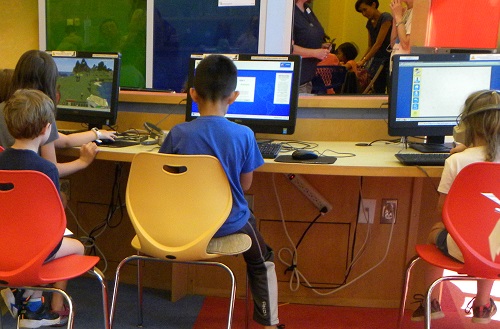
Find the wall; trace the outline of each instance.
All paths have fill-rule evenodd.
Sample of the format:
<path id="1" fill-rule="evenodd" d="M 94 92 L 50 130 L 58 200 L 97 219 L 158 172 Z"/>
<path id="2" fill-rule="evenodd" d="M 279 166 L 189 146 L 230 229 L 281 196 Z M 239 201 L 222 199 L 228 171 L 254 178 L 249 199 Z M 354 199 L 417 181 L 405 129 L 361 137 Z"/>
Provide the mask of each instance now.
<path id="1" fill-rule="evenodd" d="M 337 46 L 344 42 L 353 42 L 360 48 L 360 54 L 364 53 L 368 46 L 368 33 L 365 27 L 367 19 L 354 9 L 355 0 L 338 0 L 334 1 L 326 0 L 314 0 L 314 12 L 323 26 L 327 35 L 332 38 L 336 38 L 336 42 Z M 380 0 L 379 10 L 382 12 L 390 12 L 389 0 Z"/>
<path id="2" fill-rule="evenodd" d="M 472 3 L 467 0 L 448 1 L 446 0 L 433 0 L 431 3 L 431 14 L 429 18 L 429 26 L 432 27 L 428 36 L 427 46 L 438 47 L 469 48 L 496 48 L 499 37 L 500 11 L 500 0 L 475 0 L 473 5 L 475 9 L 468 11 L 464 11 L 463 8 Z"/>
<path id="3" fill-rule="evenodd" d="M 2 14 L 2 27 L 0 30 L 0 40 L 3 40 L 0 44 L 0 68 L 14 68 L 18 59 L 26 50 L 38 48 L 38 17 L 37 0 L 24 0 L 20 1 L 0 1 L 0 11 Z"/>

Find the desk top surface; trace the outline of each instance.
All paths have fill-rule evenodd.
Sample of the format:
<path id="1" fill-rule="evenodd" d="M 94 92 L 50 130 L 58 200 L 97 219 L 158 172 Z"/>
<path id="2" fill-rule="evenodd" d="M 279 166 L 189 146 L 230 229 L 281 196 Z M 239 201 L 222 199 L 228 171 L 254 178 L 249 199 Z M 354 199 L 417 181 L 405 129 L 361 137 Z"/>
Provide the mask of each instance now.
<path id="1" fill-rule="evenodd" d="M 334 164 L 282 163 L 267 158 L 264 165 L 256 170 L 260 172 L 328 175 L 351 176 L 408 177 L 440 177 L 443 168 L 439 166 L 430 166 L 422 167 L 402 165 L 393 154 L 400 152 L 415 152 L 403 149 L 402 144 L 386 144 L 382 142 L 375 143 L 370 146 L 355 146 L 356 142 L 313 142 L 319 145 L 314 149 L 323 155 L 339 157 Z M 101 147 L 96 159 L 101 160 L 131 162 L 135 154 L 141 152 L 158 152 L 160 146 L 150 145 L 139 145 L 119 148 Z M 69 149 L 58 150 L 58 155 L 77 157 L 79 153 L 78 147 Z M 334 153 L 353 153 L 355 156 Z"/>

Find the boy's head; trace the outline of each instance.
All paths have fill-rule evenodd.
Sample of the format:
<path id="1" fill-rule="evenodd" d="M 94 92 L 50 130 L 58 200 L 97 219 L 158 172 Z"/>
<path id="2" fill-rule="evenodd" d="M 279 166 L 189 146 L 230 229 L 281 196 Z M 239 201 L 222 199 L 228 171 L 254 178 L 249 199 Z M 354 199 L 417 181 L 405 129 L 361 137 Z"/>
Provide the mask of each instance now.
<path id="1" fill-rule="evenodd" d="M 7 126 L 10 133 L 15 139 L 33 139 L 41 135 L 48 124 L 54 121 L 54 104 L 50 98 L 42 92 L 34 89 L 18 89 L 6 103 L 4 109 L 4 114 Z"/>
<path id="2" fill-rule="evenodd" d="M 461 121 L 465 127 L 465 144 L 469 146 L 476 143 L 476 138 L 480 138 L 486 142 L 487 146 L 493 153 L 488 152 L 487 161 L 493 161 L 496 154 L 495 150 L 500 146 L 500 91 L 494 90 L 482 90 L 471 94 L 467 99 L 461 117 Z"/>
<path id="3" fill-rule="evenodd" d="M 339 58 L 344 57 L 340 59 L 346 61 L 353 60 L 357 57 L 358 53 L 358 49 L 357 48 L 353 43 L 349 42 L 345 42 L 340 45 L 339 46 L 336 51 Z"/>
<path id="4" fill-rule="evenodd" d="M 237 83 L 237 69 L 232 60 L 225 56 L 221 55 L 209 55 L 200 62 L 196 68 L 196 72 L 193 85 L 195 90 L 199 97 L 203 100 L 215 102 L 229 97 L 235 91 Z"/>

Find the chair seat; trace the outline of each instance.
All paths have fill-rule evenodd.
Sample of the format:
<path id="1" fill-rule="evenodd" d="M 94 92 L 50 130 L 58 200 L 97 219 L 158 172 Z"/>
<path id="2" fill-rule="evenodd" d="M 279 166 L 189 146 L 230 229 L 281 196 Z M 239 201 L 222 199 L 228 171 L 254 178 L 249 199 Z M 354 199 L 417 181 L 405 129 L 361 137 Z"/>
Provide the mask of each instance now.
<path id="1" fill-rule="evenodd" d="M 212 238 L 209 243 L 207 247 L 207 254 L 210 254 L 214 256 L 221 255 L 234 255 L 242 253 L 248 250 L 251 246 L 252 242 L 250 237 L 246 234 L 241 233 L 237 233 L 217 238 Z M 141 251 L 141 245 L 138 236 L 136 235 L 131 242 L 132 247 L 138 251 Z"/>
<path id="2" fill-rule="evenodd" d="M 443 254 L 435 245 L 426 244 L 424 245 L 416 245 L 416 251 L 419 256 L 427 262 L 433 265 L 441 268 L 448 269 L 454 271 L 458 273 L 463 269 L 464 264 L 460 262 L 456 261 L 449 257 Z"/>
<path id="3" fill-rule="evenodd" d="M 80 276 L 93 268 L 98 263 L 100 258 L 97 256 L 73 255 L 75 254 L 53 260 L 45 264 L 41 267 L 40 276 L 41 280 L 46 283 L 51 283 L 71 279 Z"/>
<path id="4" fill-rule="evenodd" d="M 211 239 L 207 247 L 207 254 L 234 255 L 242 253 L 248 250 L 251 246 L 252 242 L 250 237 L 246 234 L 241 233 L 238 233 Z"/>

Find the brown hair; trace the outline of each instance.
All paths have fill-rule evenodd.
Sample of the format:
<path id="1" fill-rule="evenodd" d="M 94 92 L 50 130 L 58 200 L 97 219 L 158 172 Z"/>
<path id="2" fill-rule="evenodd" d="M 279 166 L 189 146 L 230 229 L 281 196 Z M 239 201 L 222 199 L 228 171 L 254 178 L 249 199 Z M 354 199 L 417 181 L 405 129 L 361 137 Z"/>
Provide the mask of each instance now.
<path id="1" fill-rule="evenodd" d="M 16 139 L 34 139 L 40 135 L 47 124 L 54 121 L 54 104 L 50 98 L 41 91 L 32 89 L 18 89 L 8 100 L 4 108 L 4 113 L 6 124 L 11 135 Z"/>
<path id="2" fill-rule="evenodd" d="M 12 69 L 3 69 L 1 70 L 0 71 L 0 103 L 5 101 L 7 100 L 9 96 L 11 83 L 14 70 Z"/>
<path id="3" fill-rule="evenodd" d="M 494 161 L 497 155 L 497 150 L 500 145 L 500 91 L 492 90 L 482 90 L 474 93 L 469 96 L 465 103 L 464 109 L 461 115 L 461 121 L 465 126 L 465 144 L 468 146 L 474 145 L 477 137 L 486 140 L 486 161 Z"/>
<path id="4" fill-rule="evenodd" d="M 35 89 L 41 91 L 51 98 L 54 103 L 56 103 L 56 85 L 58 73 L 57 67 L 51 56 L 45 52 L 37 50 L 29 50 L 21 56 L 16 66 L 12 80 L 12 84 L 10 90 L 10 96 L 18 89 Z"/>

